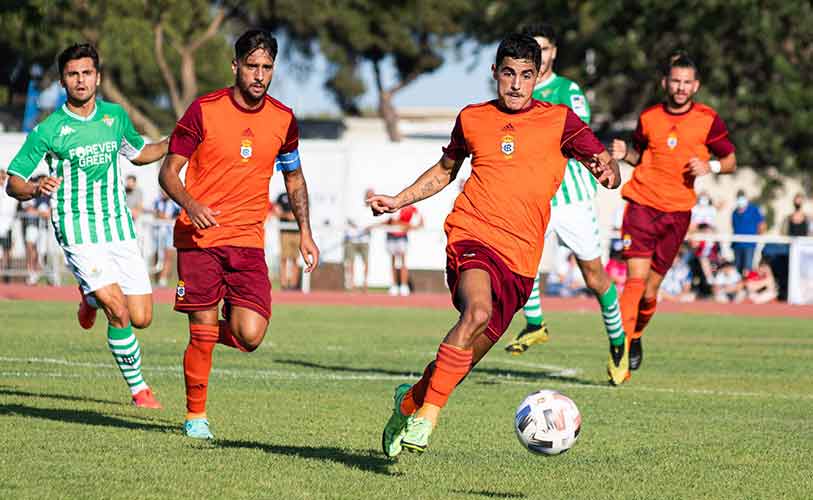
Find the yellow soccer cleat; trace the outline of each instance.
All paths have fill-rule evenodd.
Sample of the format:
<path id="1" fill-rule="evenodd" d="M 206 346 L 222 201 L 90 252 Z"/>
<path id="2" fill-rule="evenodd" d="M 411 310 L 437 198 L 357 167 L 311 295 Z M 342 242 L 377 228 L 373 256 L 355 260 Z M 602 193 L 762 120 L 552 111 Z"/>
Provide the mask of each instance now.
<path id="1" fill-rule="evenodd" d="M 543 322 L 540 326 L 532 325 L 527 325 L 505 349 L 508 352 L 513 355 L 519 355 L 525 352 L 530 346 L 547 342 L 550 337 L 547 325 Z"/>
<path id="2" fill-rule="evenodd" d="M 625 339 L 624 345 L 617 346 L 610 345 L 607 369 L 608 379 L 610 384 L 616 386 L 620 385 L 630 379 L 629 352 L 628 344 Z"/>

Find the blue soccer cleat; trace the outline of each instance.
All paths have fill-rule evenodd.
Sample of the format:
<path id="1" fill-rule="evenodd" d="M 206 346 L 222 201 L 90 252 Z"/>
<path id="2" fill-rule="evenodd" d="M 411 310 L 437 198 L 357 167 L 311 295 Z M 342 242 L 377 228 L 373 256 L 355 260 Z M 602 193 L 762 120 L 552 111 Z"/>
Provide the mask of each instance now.
<path id="1" fill-rule="evenodd" d="M 214 439 L 214 435 L 210 432 L 208 420 L 204 418 L 198 418 L 194 419 L 186 420 L 184 424 L 184 435 L 197 439 Z"/>

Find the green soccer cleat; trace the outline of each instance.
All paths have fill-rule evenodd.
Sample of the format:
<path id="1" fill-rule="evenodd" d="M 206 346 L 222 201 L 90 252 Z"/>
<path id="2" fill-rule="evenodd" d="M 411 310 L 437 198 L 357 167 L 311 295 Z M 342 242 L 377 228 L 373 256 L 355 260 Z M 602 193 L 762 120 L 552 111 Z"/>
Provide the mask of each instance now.
<path id="1" fill-rule="evenodd" d="M 392 458 L 400 454 L 402 450 L 401 442 L 404 436 L 409 416 L 403 415 L 400 410 L 401 404 L 405 395 L 411 387 L 409 384 L 401 384 L 395 388 L 393 411 L 386 425 L 382 434 L 382 449 L 386 456 Z"/>
<path id="2" fill-rule="evenodd" d="M 550 338 L 548 329 L 546 323 L 543 322 L 540 326 L 528 324 L 517 336 L 505 349 L 508 352 L 513 355 L 519 355 L 525 352 L 529 347 L 533 345 L 547 342 Z"/>
<path id="3" fill-rule="evenodd" d="M 195 419 L 186 420 L 184 424 L 184 435 L 192 438 L 209 440 L 214 439 L 214 435 L 210 432 L 208 420 L 204 418 L 197 418 Z"/>
<path id="4" fill-rule="evenodd" d="M 413 452 L 421 453 L 427 450 L 429 438 L 433 430 L 433 423 L 427 419 L 420 417 L 417 418 L 410 416 L 407 423 L 406 430 L 401 443 L 403 447 Z"/>

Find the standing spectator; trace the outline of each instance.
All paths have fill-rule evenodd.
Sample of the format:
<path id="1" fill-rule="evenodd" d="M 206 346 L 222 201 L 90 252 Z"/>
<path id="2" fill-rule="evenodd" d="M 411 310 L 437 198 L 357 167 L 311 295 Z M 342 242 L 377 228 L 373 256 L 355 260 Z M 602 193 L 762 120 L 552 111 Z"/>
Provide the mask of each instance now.
<path id="1" fill-rule="evenodd" d="M 756 235 L 764 233 L 766 229 L 763 213 L 757 205 L 749 201 L 742 189 L 737 192 L 736 207 L 732 214 L 732 225 L 734 235 Z M 750 242 L 733 242 L 732 247 L 735 258 L 735 265 L 736 269 L 741 275 L 745 274 L 752 269 L 754 254 L 756 243 Z"/>
<path id="2" fill-rule="evenodd" d="M 280 286 L 282 290 L 293 290 L 299 287 L 300 268 L 298 262 L 300 251 L 299 252 L 300 234 L 299 227 L 296 222 L 296 218 L 291 206 L 289 196 L 287 192 L 283 192 L 277 197 L 275 207 L 276 214 L 279 219 L 280 237 L 280 264 L 279 268 L 280 280 Z"/>
<path id="3" fill-rule="evenodd" d="M 158 285 L 161 287 L 166 287 L 172 270 L 176 252 L 173 242 L 173 228 L 175 221 L 180 214 L 180 208 L 167 194 L 162 188 L 159 195 L 154 203 L 153 208 L 155 220 L 153 228 L 156 253 L 156 268 L 158 272 Z"/>
<path id="4" fill-rule="evenodd" d="M 713 229 L 714 229 L 716 225 L 717 209 L 714 205 L 709 195 L 705 190 L 699 193 L 697 202 L 691 211 L 691 216 L 689 230 L 689 234 L 695 231 L 702 225 L 706 225 Z"/>
<path id="5" fill-rule="evenodd" d="M 41 195 L 19 203 L 19 209 L 25 246 L 27 278 L 25 282 L 29 285 L 34 285 L 39 281 L 41 270 L 39 254 L 40 230 L 41 228 L 40 219 L 43 218 L 47 219 L 49 210 L 49 197 L 46 195 Z M 31 180 L 34 183 L 38 183 L 43 176 L 39 176 Z"/>
<path id="6" fill-rule="evenodd" d="M 423 226 L 423 219 L 414 205 L 409 205 L 401 209 L 388 220 L 387 224 L 394 227 L 387 232 L 387 249 L 391 256 L 391 262 L 393 277 L 393 283 L 389 290 L 389 295 L 400 295 L 405 296 L 410 295 L 411 291 L 409 284 L 407 261 L 408 237 L 408 232 Z"/>
<path id="7" fill-rule="evenodd" d="M 6 273 L 10 268 L 11 249 L 12 247 L 11 230 L 15 220 L 18 202 L 17 200 L 6 194 L 6 184 L 8 179 L 8 175 L 6 169 L 0 169 L 0 252 L 2 252 L 2 257 L 0 260 L 0 272 L 3 276 L 3 282 L 8 283 L 11 277 Z"/>
<path id="8" fill-rule="evenodd" d="M 368 188 L 365 192 L 364 197 L 364 204 L 366 217 L 357 216 L 348 218 L 344 236 L 344 253 L 345 289 L 353 289 L 355 286 L 355 275 L 354 270 L 356 257 L 361 259 L 363 267 L 363 290 L 365 294 L 368 290 L 368 259 L 369 253 L 370 231 L 374 223 L 370 218 L 372 217 L 367 200 L 375 194 L 373 189 Z"/>
<path id="9" fill-rule="evenodd" d="M 803 212 L 804 196 L 802 193 L 798 193 L 793 199 L 794 210 L 786 219 L 784 224 L 782 233 L 788 236 L 797 237 L 802 237 L 810 235 L 810 231 L 811 219 Z"/>
<path id="10" fill-rule="evenodd" d="M 747 277 L 745 282 L 745 286 L 749 300 L 756 304 L 761 304 L 769 302 L 777 298 L 778 294 L 778 287 L 768 260 L 763 258 L 761 259 L 756 271 L 752 271 Z"/>
<path id="11" fill-rule="evenodd" d="M 726 261 L 721 264 L 714 277 L 712 287 L 715 301 L 722 303 L 737 303 L 741 302 L 745 299 L 746 293 L 741 274 L 737 270 L 735 266 L 730 261 Z"/>
<path id="12" fill-rule="evenodd" d="M 143 210 L 143 194 L 141 190 L 137 185 L 137 178 L 133 175 L 128 175 L 126 178 L 125 189 L 127 205 L 131 213 L 133 221 L 137 222 L 139 217 Z"/>

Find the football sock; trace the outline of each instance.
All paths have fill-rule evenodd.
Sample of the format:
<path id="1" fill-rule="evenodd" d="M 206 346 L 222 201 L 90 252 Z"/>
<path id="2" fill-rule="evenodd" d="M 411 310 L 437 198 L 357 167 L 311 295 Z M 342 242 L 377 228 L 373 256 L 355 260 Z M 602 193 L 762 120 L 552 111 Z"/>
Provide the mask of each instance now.
<path id="1" fill-rule="evenodd" d="M 639 338 L 642 336 L 644 328 L 646 327 L 655 312 L 657 304 L 657 298 L 650 299 L 642 298 L 639 304 L 638 315 L 636 322 L 633 338 Z"/>
<path id="2" fill-rule="evenodd" d="M 440 408 L 444 407 L 451 393 L 458 384 L 468 373 L 472 365 L 473 349 L 464 349 L 441 342 L 435 362 L 435 368 L 430 378 L 429 384 L 424 399 L 424 404 L 430 404 Z"/>
<path id="3" fill-rule="evenodd" d="M 611 283 L 608 289 L 601 295 L 598 298 L 606 331 L 610 342 L 614 346 L 618 346 L 624 344 L 625 336 L 615 283 Z"/>
<path id="4" fill-rule="evenodd" d="M 247 350 L 234 335 L 230 328 L 229 323 L 225 320 L 219 320 L 219 335 L 217 343 L 230 347 L 235 348 L 243 352 L 248 352 L 248 348 Z"/>
<path id="5" fill-rule="evenodd" d="M 129 324 L 121 329 L 108 324 L 107 334 L 108 340 L 108 345 L 113 357 L 130 389 L 132 395 L 148 388 L 144 380 L 141 370 L 141 351 L 138 341 L 132 331 L 131 325 Z"/>
<path id="6" fill-rule="evenodd" d="M 523 309 L 527 324 L 534 326 L 541 326 L 544 321 L 544 316 L 541 308 L 540 291 L 540 276 L 538 273 L 534 280 L 531 293 Z"/>
<path id="7" fill-rule="evenodd" d="M 411 415 L 419 408 L 423 405 L 425 396 L 435 365 L 434 361 L 427 365 L 420 380 L 409 389 L 402 400 L 400 411 L 402 415 Z"/>
<path id="8" fill-rule="evenodd" d="M 205 410 L 209 375 L 212 363 L 212 352 L 219 338 L 219 326 L 191 324 L 189 327 L 190 333 L 189 343 L 185 351 L 183 363 L 186 389 L 187 409 L 190 414 L 204 414 Z"/>
<path id="9" fill-rule="evenodd" d="M 624 289 L 622 293 L 620 302 L 623 327 L 624 331 L 630 335 L 630 338 L 635 338 L 634 333 L 638 315 L 639 305 L 645 290 L 645 281 L 641 278 L 629 278 L 625 283 Z"/>

